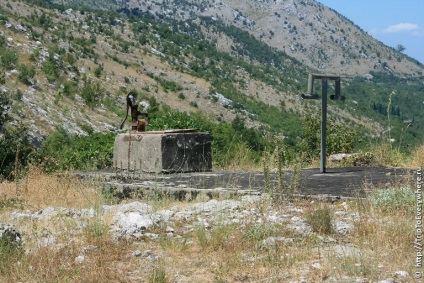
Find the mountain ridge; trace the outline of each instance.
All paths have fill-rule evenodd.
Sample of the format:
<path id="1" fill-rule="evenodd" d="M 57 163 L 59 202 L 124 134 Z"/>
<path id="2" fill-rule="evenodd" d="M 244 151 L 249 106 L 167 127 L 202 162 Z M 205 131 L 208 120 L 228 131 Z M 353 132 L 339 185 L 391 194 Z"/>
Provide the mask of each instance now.
<path id="1" fill-rule="evenodd" d="M 326 72 L 337 73 L 350 76 L 357 75 L 366 75 L 375 70 L 406 74 L 416 76 L 422 75 L 423 66 L 419 62 L 392 48 L 387 46 L 370 36 L 350 20 L 333 10 L 314 0 L 295 0 L 261 1 L 254 0 L 242 1 L 237 0 L 217 1 L 160 1 L 142 2 L 134 0 L 128 0 L 125 5 L 126 9 L 142 11 L 155 16 L 161 15 L 186 20 L 201 16 L 208 16 L 230 25 L 234 25 L 248 32 L 269 45 L 283 51 L 290 56 L 321 72 Z"/>

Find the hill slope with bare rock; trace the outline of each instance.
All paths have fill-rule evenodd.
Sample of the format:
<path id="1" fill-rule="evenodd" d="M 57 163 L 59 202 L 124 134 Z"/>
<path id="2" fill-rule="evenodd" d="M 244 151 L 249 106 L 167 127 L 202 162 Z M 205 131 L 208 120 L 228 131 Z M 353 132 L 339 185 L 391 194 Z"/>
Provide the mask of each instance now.
<path id="1" fill-rule="evenodd" d="M 308 72 L 339 73 L 343 75 L 342 90 L 347 99 L 344 103 L 330 102 L 330 114 L 337 123 L 362 126 L 364 134 L 376 136 L 388 131 L 402 135 L 404 146 L 408 147 L 421 142 L 423 138 L 422 83 L 423 66 L 416 61 L 370 37 L 345 17 L 313 0 L 303 1 L 235 1 L 90 1 L 91 5 L 74 0 L 43 3 L 34 0 L 0 2 L 1 92 L 12 100 L 10 114 L 14 119 L 3 128 L 16 126 L 20 122 L 27 124 L 35 140 L 40 141 L 58 127 L 63 127 L 67 132 L 82 135 L 92 132 L 117 131 L 125 113 L 125 95 L 132 90 L 137 91 L 139 100 L 155 99 L 164 106 L 182 111 L 205 113 L 212 121 L 231 121 L 240 116 L 247 126 L 277 133 L 294 145 L 303 137 L 299 123 L 306 106 L 309 112 L 319 111 L 319 104 L 312 101 L 304 102 L 299 99 L 300 94 L 305 92 Z M 415 126 L 405 129 L 404 121 L 413 121 Z M 387 115 L 393 115 L 388 122 Z"/>
<path id="2" fill-rule="evenodd" d="M 314 0 L 265 0 L 261 1 L 255 0 L 242 1 L 238 0 L 219 1 L 215 0 L 203 1 L 192 0 L 186 1 L 146 1 L 130 0 L 123 3 L 113 1 L 115 5 L 109 3 L 105 7 L 114 7 L 119 10 L 147 15 L 157 18 L 169 17 L 179 20 L 192 20 L 202 16 L 211 17 L 228 25 L 232 25 L 247 31 L 261 41 L 284 52 L 312 68 L 316 69 L 322 72 L 338 73 L 348 75 L 365 75 L 372 71 L 385 71 L 400 74 L 417 75 L 422 74 L 423 66 L 417 61 L 389 47 L 374 39 L 344 16 Z M 78 3 L 77 0 L 70 0 L 69 3 Z M 98 3 L 93 6 L 98 7 L 103 4 Z"/>

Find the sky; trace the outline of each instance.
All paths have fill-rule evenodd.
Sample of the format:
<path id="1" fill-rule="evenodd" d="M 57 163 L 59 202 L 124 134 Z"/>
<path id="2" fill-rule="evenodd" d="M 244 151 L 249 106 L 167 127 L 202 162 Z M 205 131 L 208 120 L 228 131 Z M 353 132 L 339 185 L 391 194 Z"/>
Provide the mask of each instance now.
<path id="1" fill-rule="evenodd" d="M 349 19 L 354 23 L 373 37 L 387 45 L 395 48 L 400 44 L 405 47 L 403 53 L 419 61 L 424 64 L 424 0 L 316 0 L 320 3 L 335 10 Z"/>

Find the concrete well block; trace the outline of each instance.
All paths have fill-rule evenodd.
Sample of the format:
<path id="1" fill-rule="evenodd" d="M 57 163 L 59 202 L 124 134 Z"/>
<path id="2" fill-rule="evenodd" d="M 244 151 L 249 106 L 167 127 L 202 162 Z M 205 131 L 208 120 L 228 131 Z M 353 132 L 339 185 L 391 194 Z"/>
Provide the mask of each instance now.
<path id="1" fill-rule="evenodd" d="M 161 133 L 138 132 L 134 133 L 117 134 L 114 144 L 114 156 L 113 160 L 115 169 L 124 170 L 158 173 L 191 172 L 199 172 L 210 171 L 212 168 L 211 145 L 211 137 L 209 133 L 192 132 L 184 133 Z"/>

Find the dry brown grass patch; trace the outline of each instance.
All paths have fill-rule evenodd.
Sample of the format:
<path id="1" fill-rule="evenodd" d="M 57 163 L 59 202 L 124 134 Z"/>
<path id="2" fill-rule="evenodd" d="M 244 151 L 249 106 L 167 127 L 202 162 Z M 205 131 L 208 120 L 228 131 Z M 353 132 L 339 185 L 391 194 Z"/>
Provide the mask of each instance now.
<path id="1" fill-rule="evenodd" d="M 424 145 L 420 145 L 422 146 L 417 147 L 417 149 L 413 152 L 411 160 L 409 164 L 410 167 L 414 167 L 415 168 L 419 167 L 420 168 L 424 168 Z"/>
<path id="2" fill-rule="evenodd" d="M 11 282 L 52 282 L 52 280 L 58 282 L 126 282 L 122 280 L 126 277 L 127 265 L 121 263 L 128 260 L 128 255 L 132 254 L 128 251 L 128 245 L 124 243 L 115 243 L 105 239 L 101 241 L 96 241 L 96 248 L 81 254 L 81 250 L 84 246 L 77 244 L 71 244 L 66 246 L 61 249 L 47 248 L 40 248 L 35 252 L 27 255 L 15 264 L 16 273 L 6 278 L 1 279 Z M 77 257 L 81 257 L 81 262 L 77 261 Z"/>
<path id="3" fill-rule="evenodd" d="M 35 209 L 52 206 L 58 206 L 72 208 L 80 208 L 93 207 L 95 201 L 102 197 L 99 190 L 84 183 L 76 177 L 66 173 L 50 175 L 44 174 L 41 169 L 35 167 L 31 167 L 27 175 L 20 180 L 12 182 L 6 182 L 0 183 L 0 197 L 11 199 L 16 198 L 20 199 L 24 204 L 26 208 Z"/>

